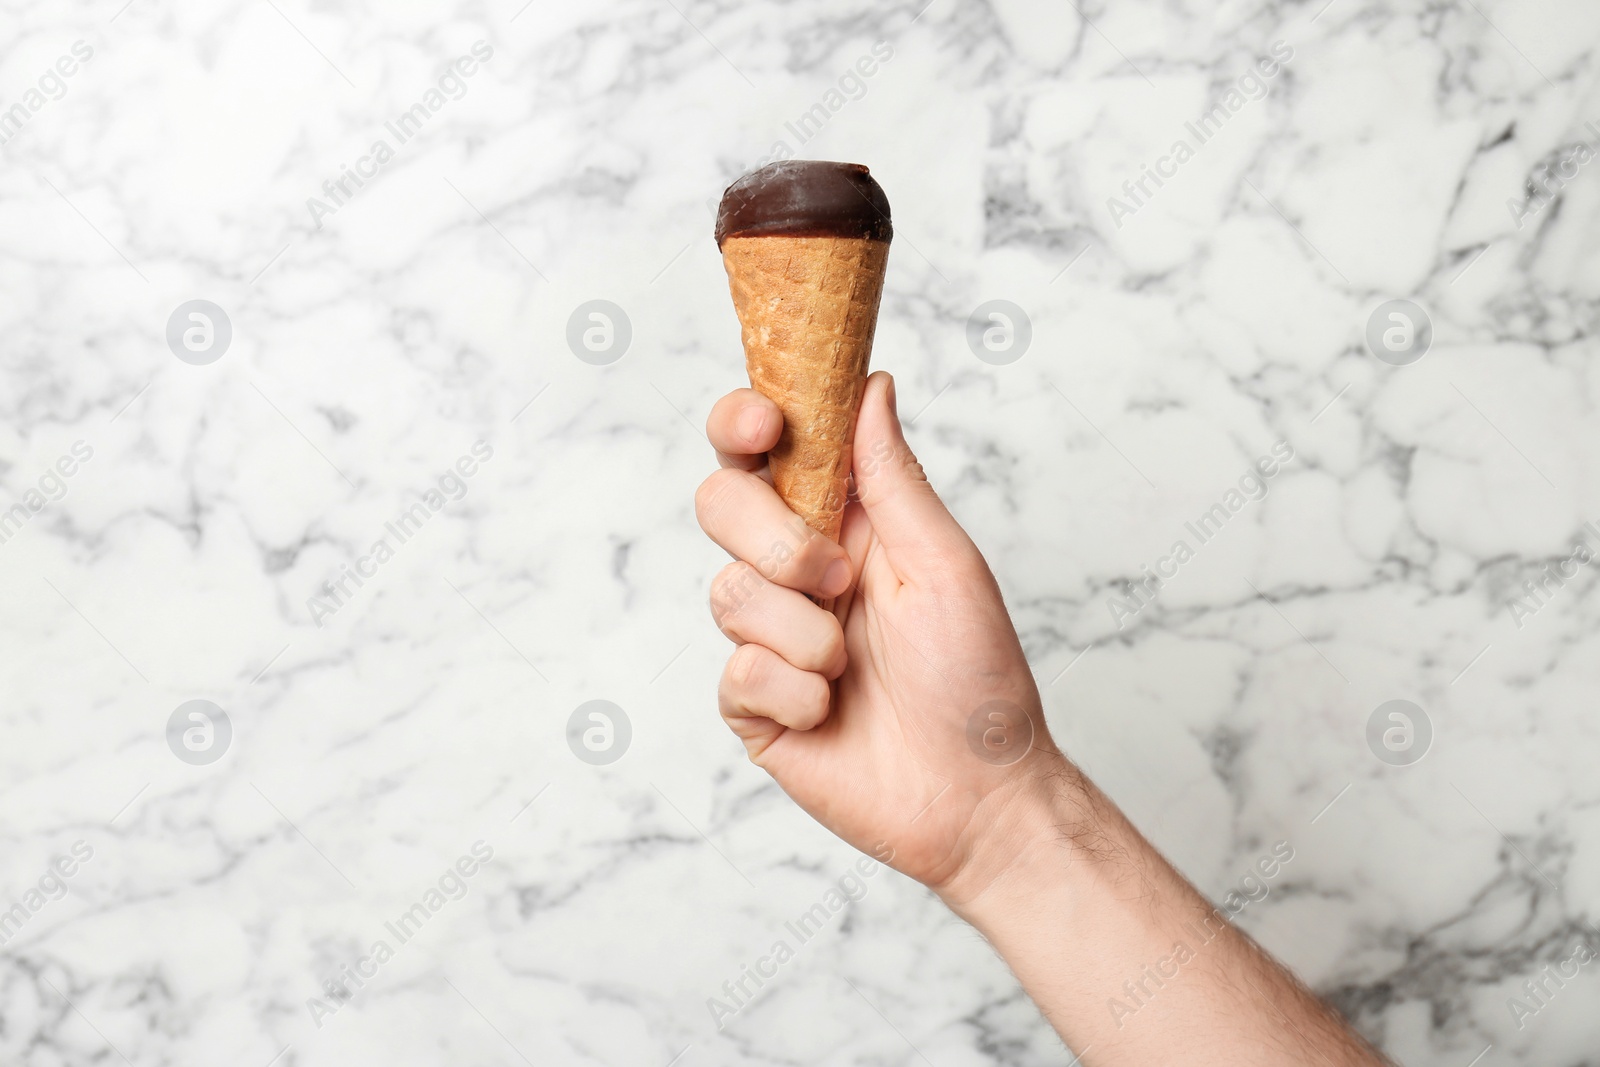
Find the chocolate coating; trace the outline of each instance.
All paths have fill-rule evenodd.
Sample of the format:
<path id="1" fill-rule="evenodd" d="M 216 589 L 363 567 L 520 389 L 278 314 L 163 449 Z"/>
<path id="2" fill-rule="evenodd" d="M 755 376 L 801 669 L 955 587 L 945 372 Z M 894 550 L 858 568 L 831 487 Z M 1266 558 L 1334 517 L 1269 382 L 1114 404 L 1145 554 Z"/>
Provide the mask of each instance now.
<path id="1" fill-rule="evenodd" d="M 714 232 L 719 248 L 728 237 L 771 236 L 815 237 L 820 236 L 864 238 L 889 242 L 893 234 L 888 199 L 865 165 L 811 160 L 778 161 L 744 175 L 727 188 L 720 204 Z"/>

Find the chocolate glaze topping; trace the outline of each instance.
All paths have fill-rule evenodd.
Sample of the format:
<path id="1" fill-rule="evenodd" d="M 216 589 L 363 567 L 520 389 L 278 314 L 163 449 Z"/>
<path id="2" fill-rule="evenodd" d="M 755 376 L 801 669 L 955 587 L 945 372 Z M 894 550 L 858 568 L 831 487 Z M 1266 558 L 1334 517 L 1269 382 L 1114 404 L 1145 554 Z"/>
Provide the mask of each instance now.
<path id="1" fill-rule="evenodd" d="M 893 234 L 888 199 L 865 165 L 811 160 L 778 161 L 742 176 L 725 191 L 718 212 L 715 235 L 719 248 L 727 237 L 774 236 L 814 237 L 819 236 L 853 237 L 890 241 Z"/>

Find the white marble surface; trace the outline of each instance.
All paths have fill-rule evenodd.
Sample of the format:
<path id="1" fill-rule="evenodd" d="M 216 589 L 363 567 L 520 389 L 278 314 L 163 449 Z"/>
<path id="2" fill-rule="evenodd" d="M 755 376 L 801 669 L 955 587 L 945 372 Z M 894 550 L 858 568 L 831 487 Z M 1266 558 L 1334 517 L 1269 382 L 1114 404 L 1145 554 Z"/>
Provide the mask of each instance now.
<path id="1" fill-rule="evenodd" d="M 1507 1005 L 1546 964 L 1566 960 L 1600 917 L 1600 647 L 1589 567 L 1519 620 L 1507 602 L 1600 518 L 1596 353 L 1600 172 L 1574 164 L 1541 208 L 1526 181 L 1600 135 L 1599 7 L 1583 0 L 1075 5 L 1016 0 L 902 6 L 637 0 L 614 4 L 23 3 L 0 4 L 0 110 L 23 106 L 0 148 L 0 506 L 23 501 L 23 522 L 1 546 L 0 909 L 22 904 L 21 924 L 0 950 L 0 1063 L 65 1064 L 1046 1064 L 1070 1059 L 984 943 L 905 878 L 880 870 L 720 1033 L 706 1008 L 856 861 L 749 764 L 713 712 L 724 646 L 703 604 L 719 555 L 695 527 L 690 494 L 713 462 L 698 426 L 743 369 L 708 206 L 730 178 L 775 152 L 868 162 L 894 202 L 897 230 L 875 362 L 897 374 L 913 446 L 996 568 L 1041 683 L 1056 736 L 1206 892 L 1220 898 L 1279 840 L 1296 856 L 1240 920 L 1406 1065 L 1592 1064 L 1600 1041 L 1594 966 L 1529 1015 Z M 1107 605 L 1279 440 L 1295 457 L 1122 628 Z M 307 603 L 480 440 L 493 455 L 332 617 L 315 620 Z M 1128 218 L 1106 206 L 1277 43 L 1293 56 Z M 1368 313 L 1395 297 L 1432 312 L 1433 350 L 1410 367 L 1381 364 L 1363 346 Z M 632 719 L 632 748 L 610 767 L 580 763 L 563 740 L 568 714 L 589 699 L 614 700 Z M 1417 702 L 1433 724 L 1432 751 L 1411 767 L 1380 763 L 1363 738 L 1369 714 L 1391 698 Z M 232 345 L 209 366 L 179 362 L 163 339 L 169 314 L 190 299 L 213 300 L 232 320 Z M 1025 308 L 1034 340 L 1018 362 L 991 367 L 967 349 L 964 320 L 990 298 Z M 598 297 L 626 309 L 633 341 L 611 366 L 582 363 L 564 341 L 572 309 Z M 234 737 L 214 764 L 180 762 L 163 732 L 175 707 L 198 698 L 226 709 Z M 384 131 L 480 40 L 492 52 L 404 145 Z M 403 945 L 385 930 L 478 843 L 488 860 Z M 383 938 L 396 952 L 346 997 L 323 989 Z M 306 200 L 357 165 L 376 176 L 315 221 Z M 828 118 L 802 146 L 786 126 L 820 102 Z M 58 84 L 47 72 L 80 41 L 93 54 Z M 890 56 L 857 84 L 846 76 L 878 41 Z M 361 163 L 382 136 L 394 158 Z"/>

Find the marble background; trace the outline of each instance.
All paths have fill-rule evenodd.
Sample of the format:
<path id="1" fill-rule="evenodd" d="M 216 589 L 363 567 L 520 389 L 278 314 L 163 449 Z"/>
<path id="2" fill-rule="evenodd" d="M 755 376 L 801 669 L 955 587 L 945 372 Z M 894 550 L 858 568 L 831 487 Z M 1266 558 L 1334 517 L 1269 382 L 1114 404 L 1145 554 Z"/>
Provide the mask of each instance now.
<path id="1" fill-rule="evenodd" d="M 1599 644 L 1591 567 L 1514 611 L 1525 584 L 1569 558 L 1600 510 L 1596 356 L 1600 177 L 1584 166 L 1600 136 L 1600 7 L 1580 0 L 1253 3 L 847 2 L 372 3 L 3 0 L 1 15 L 0 178 L 0 507 L 23 506 L 0 546 L 0 906 L 14 917 L 0 955 L 0 1062 L 34 1067 L 87 1064 L 1048 1064 L 1072 1059 L 985 944 L 914 883 L 882 870 L 720 1031 L 707 1008 L 856 862 L 751 765 L 713 710 L 724 645 L 704 605 L 721 554 L 697 530 L 690 495 L 713 462 L 700 428 L 713 399 L 744 380 L 736 326 L 711 232 L 714 198 L 743 169 L 783 154 L 866 161 L 892 197 L 897 229 L 877 346 L 928 472 L 993 563 L 1035 668 L 1057 738 L 1205 892 L 1220 900 L 1280 840 L 1295 857 L 1239 920 L 1403 1064 L 1595 1064 L 1597 967 L 1521 1014 L 1522 983 L 1600 937 Z M 1113 606 L 1277 442 L 1295 455 L 1136 615 Z M 1279 43 L 1293 55 L 1130 214 L 1110 205 Z M 1363 338 L 1375 308 L 1412 299 L 1432 318 L 1432 349 L 1407 367 L 1375 360 Z M 441 507 L 330 614 L 311 603 L 442 478 Z M 624 708 L 633 736 L 621 760 L 591 767 L 568 748 L 568 716 L 595 698 Z M 977 359 L 965 327 L 978 305 L 998 298 L 1024 309 L 1032 342 L 1006 366 Z M 1425 759 L 1394 766 L 1367 743 L 1368 719 L 1388 700 L 1411 700 L 1432 728 Z M 176 359 L 167 320 L 191 299 L 220 306 L 233 332 L 214 363 Z M 576 359 L 568 319 L 596 298 L 621 308 L 632 339 L 607 366 Z M 179 760 L 167 723 L 191 699 L 221 707 L 233 733 L 214 763 Z M 386 929 L 442 880 L 449 895 L 404 945 Z M 433 92 L 439 106 L 403 145 L 385 126 Z M 383 939 L 395 952 L 359 985 L 346 976 Z M 370 176 L 337 203 L 323 189 L 352 168 Z M 493 454 L 459 482 L 448 476 L 476 444 Z"/>

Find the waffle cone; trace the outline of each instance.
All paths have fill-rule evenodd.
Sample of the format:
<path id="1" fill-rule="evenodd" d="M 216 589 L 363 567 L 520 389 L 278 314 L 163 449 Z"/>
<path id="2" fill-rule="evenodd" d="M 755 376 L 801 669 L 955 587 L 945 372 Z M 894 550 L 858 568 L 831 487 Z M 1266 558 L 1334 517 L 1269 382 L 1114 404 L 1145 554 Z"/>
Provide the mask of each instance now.
<path id="1" fill-rule="evenodd" d="M 736 313 L 739 318 L 751 386 L 777 403 L 785 419 L 780 439 L 768 455 L 774 484 L 782 500 L 813 529 L 837 542 L 844 510 L 855 423 L 865 386 L 887 260 L 888 242 L 869 238 L 772 236 L 729 237 L 721 249 Z"/>

